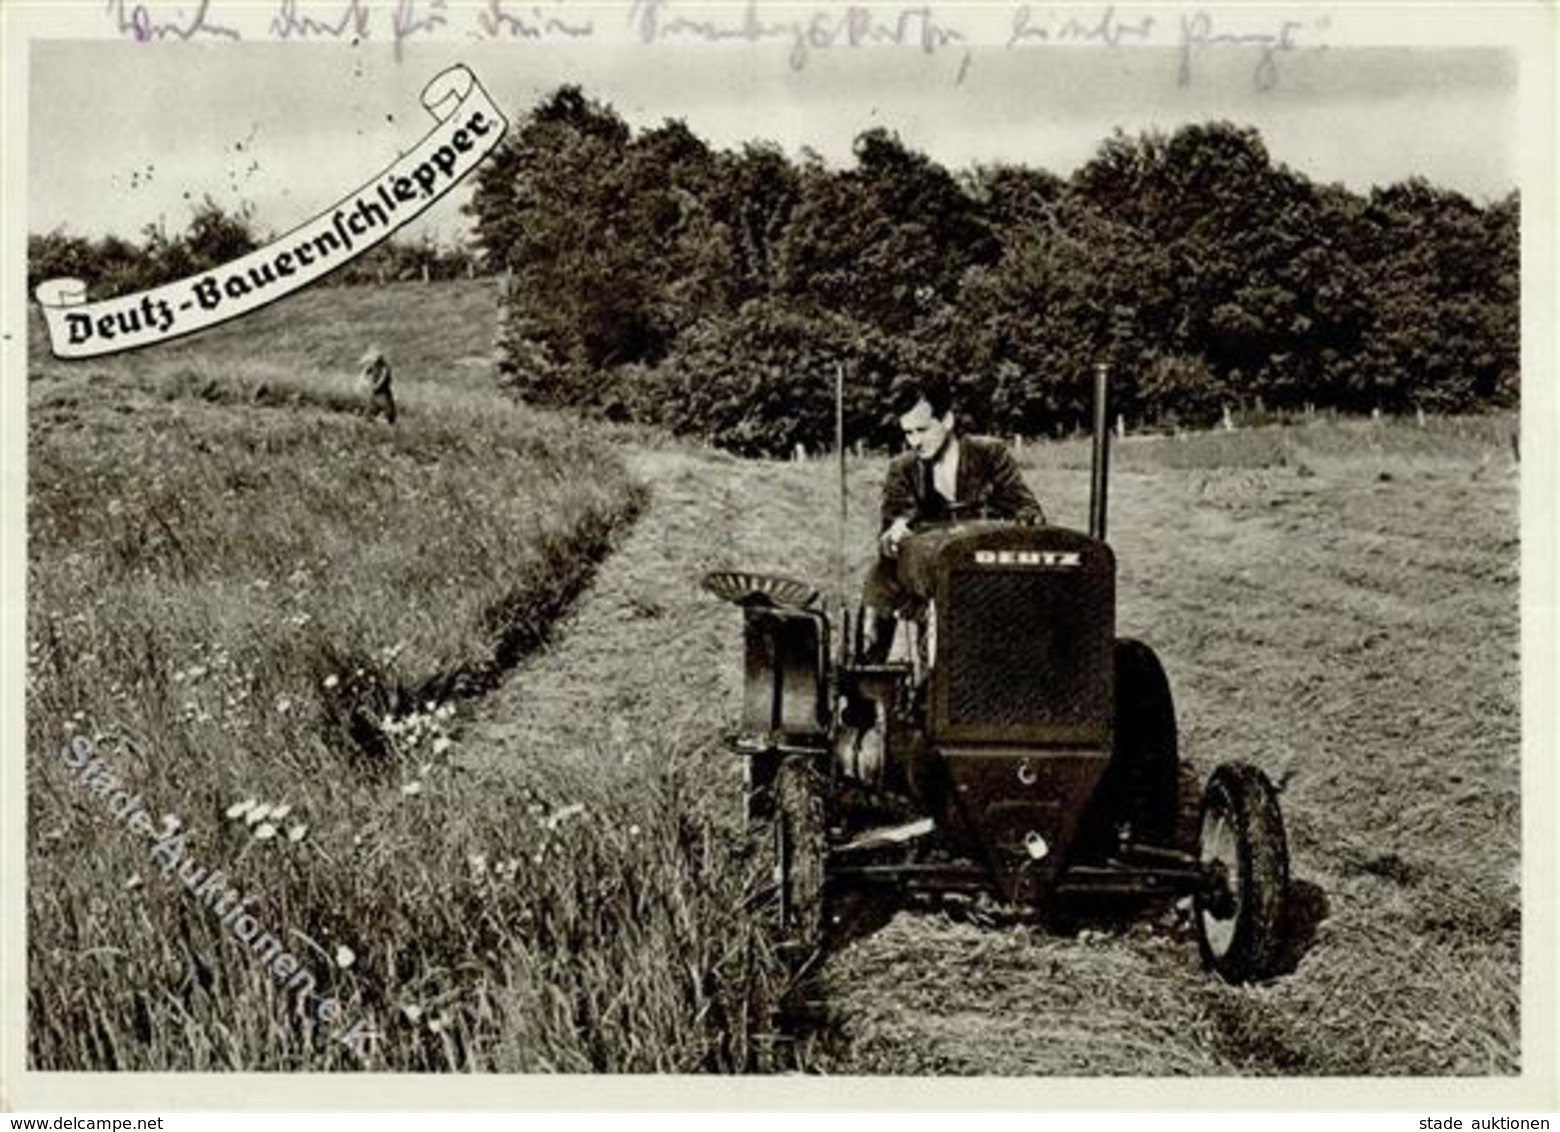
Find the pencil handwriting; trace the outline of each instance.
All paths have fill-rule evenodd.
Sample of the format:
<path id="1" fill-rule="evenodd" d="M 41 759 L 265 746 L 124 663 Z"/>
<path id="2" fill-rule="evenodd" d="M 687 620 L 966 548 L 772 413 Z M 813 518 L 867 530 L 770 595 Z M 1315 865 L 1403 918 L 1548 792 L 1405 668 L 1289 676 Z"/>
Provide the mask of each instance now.
<path id="1" fill-rule="evenodd" d="M 954 52 L 959 60 L 954 84 L 963 83 L 984 44 L 996 48 L 1153 46 L 1173 49 L 1178 85 L 1192 84 L 1207 50 L 1221 48 L 1256 49 L 1252 81 L 1264 92 L 1277 85 L 1281 56 L 1311 45 L 1312 33 L 1329 26 L 1325 17 L 1314 22 L 1262 17 L 1253 9 L 1242 12 L 1240 27 L 1203 9 L 1157 17 L 1125 3 L 1066 13 L 1038 3 L 1014 2 L 995 12 L 994 38 L 972 32 L 971 13 L 955 4 L 908 3 L 901 6 L 816 0 L 809 6 L 775 6 L 759 0 L 723 4 L 696 0 L 619 0 L 622 20 L 614 30 L 639 44 L 712 43 L 772 44 L 781 49 L 790 68 L 801 72 L 820 52 L 878 46 L 899 47 L 930 56 Z M 399 62 L 406 42 L 454 33 L 469 39 L 501 39 L 526 42 L 590 38 L 605 30 L 600 2 L 571 7 L 571 0 L 466 0 L 453 4 L 446 0 L 269 0 L 259 11 L 237 3 L 226 5 L 224 17 L 275 39 L 377 40 L 392 42 Z M 120 34 L 142 42 L 212 37 L 241 40 L 239 28 L 213 21 L 214 0 L 106 0 L 106 10 Z"/>
<path id="2" fill-rule="evenodd" d="M 477 24 L 482 33 L 493 38 L 503 37 L 529 39 L 540 39 L 556 35 L 571 38 L 591 37 L 595 31 L 594 20 L 587 19 L 582 22 L 571 22 L 559 16 L 545 15 L 539 7 L 533 5 L 527 12 L 506 6 L 503 0 L 488 0 L 488 5 L 477 14 Z"/>
<path id="3" fill-rule="evenodd" d="M 1092 21 L 1070 17 L 1059 23 L 1053 18 L 1037 17 L 1029 4 L 1021 4 L 1014 11 L 1011 23 L 1011 32 L 1007 46 L 1012 47 L 1025 43 L 1096 44 L 1115 47 L 1125 41 L 1143 42 L 1149 39 L 1154 32 L 1155 22 L 1151 15 L 1144 15 L 1135 22 L 1123 22 L 1117 14 L 1114 4 L 1108 6 Z"/>
<path id="4" fill-rule="evenodd" d="M 154 20 L 150 11 L 145 3 L 128 4 L 126 0 L 109 0 L 107 10 L 114 19 L 118 32 L 142 43 L 172 39 L 188 41 L 201 34 L 234 40 L 241 38 L 236 29 L 207 22 L 211 0 L 199 0 L 192 16 L 185 16 L 186 9 L 181 6 L 175 9 L 175 20 Z"/>
<path id="5" fill-rule="evenodd" d="M 398 0 L 394 11 L 392 23 L 396 60 L 402 59 L 402 46 L 405 40 L 413 35 L 432 33 L 447 23 L 444 0 L 427 0 L 426 11 L 420 12 L 417 0 Z"/>
<path id="6" fill-rule="evenodd" d="M 1252 80 L 1259 90 L 1270 90 L 1278 81 L 1278 53 L 1292 51 L 1297 47 L 1296 32 L 1304 26 L 1300 21 L 1284 19 L 1275 32 L 1255 32 L 1237 33 L 1217 31 L 1213 19 L 1208 13 L 1200 11 L 1192 15 L 1181 15 L 1180 22 L 1178 84 L 1185 87 L 1192 81 L 1194 54 L 1211 46 L 1255 46 L 1261 49 Z"/>
<path id="7" fill-rule="evenodd" d="M 697 19 L 674 13 L 672 0 L 632 0 L 627 22 L 638 41 L 647 44 L 683 39 L 711 42 L 734 41 L 757 42 L 776 39 L 789 43 L 788 62 L 795 71 L 806 67 L 812 52 L 838 46 L 853 48 L 870 45 L 913 46 L 928 54 L 967 40 L 965 33 L 940 21 L 928 5 L 906 7 L 885 20 L 875 11 L 860 5 L 815 8 L 807 17 L 772 21 L 760 18 L 758 0 L 748 0 L 739 18 Z"/>
<path id="8" fill-rule="evenodd" d="M 370 11 L 361 0 L 350 0 L 334 19 L 317 20 L 309 16 L 299 16 L 299 0 L 282 0 L 279 12 L 271 21 L 269 28 L 272 35 L 281 39 L 316 37 L 340 38 L 347 35 L 357 39 L 367 38 L 369 31 Z"/>

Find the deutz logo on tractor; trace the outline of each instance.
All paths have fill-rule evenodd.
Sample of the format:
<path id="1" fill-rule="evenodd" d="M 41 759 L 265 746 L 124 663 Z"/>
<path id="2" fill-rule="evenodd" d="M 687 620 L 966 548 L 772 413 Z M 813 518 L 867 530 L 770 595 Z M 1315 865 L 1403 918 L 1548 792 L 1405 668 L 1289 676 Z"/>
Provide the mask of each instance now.
<path id="1" fill-rule="evenodd" d="M 975 563 L 981 565 L 1026 566 L 1049 568 L 1072 568 L 1081 566 L 1080 552 L 1033 551 L 1023 550 L 978 550 L 974 552 Z"/>

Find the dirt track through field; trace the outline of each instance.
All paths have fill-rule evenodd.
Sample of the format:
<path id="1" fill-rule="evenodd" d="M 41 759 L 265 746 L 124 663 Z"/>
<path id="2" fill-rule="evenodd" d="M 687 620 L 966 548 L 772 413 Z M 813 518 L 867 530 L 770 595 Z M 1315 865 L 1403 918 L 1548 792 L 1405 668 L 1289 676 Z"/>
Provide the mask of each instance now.
<path id="1" fill-rule="evenodd" d="M 1219 761 L 1249 760 L 1283 783 L 1295 889 L 1289 974 L 1261 987 L 1227 988 L 1199 970 L 1192 938 L 1171 908 L 1061 936 L 979 909 L 930 905 L 906 910 L 832 954 L 817 980 L 835 1037 L 825 1069 L 835 1072 L 1076 1075 L 1331 1074 L 1499 1074 L 1518 1070 L 1520 901 L 1518 888 L 1519 718 L 1517 479 L 1509 458 L 1316 459 L 1308 466 L 1121 471 L 1112 482 L 1112 538 L 1120 565 L 1119 631 L 1149 640 L 1161 653 L 1176 692 L 1184 759 L 1200 781 Z M 547 649 L 524 664 L 492 698 L 468 742 L 469 764 L 501 786 L 510 759 L 639 759 L 670 746 L 709 761 L 710 789 L 738 803 L 739 766 L 710 748 L 738 715 L 739 618 L 696 588 L 705 570 L 738 565 L 820 581 L 838 577 L 832 464 L 751 463 L 703 452 L 641 448 L 630 454 L 634 471 L 653 491 L 648 512 Z M 851 469 L 851 577 L 869 545 L 882 462 L 865 460 Z M 1027 473 L 1056 522 L 1081 526 L 1086 472 L 1037 468 Z"/>

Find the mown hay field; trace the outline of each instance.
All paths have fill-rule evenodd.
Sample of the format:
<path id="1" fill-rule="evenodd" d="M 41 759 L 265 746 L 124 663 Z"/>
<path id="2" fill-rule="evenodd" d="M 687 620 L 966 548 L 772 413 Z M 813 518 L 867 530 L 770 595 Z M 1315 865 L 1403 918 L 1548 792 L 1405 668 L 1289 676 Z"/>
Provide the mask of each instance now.
<path id="1" fill-rule="evenodd" d="M 1056 933 L 997 906 L 929 900 L 891 912 L 869 907 L 806 987 L 806 1066 L 835 1073 L 1082 1076 L 1501 1075 L 1519 1072 L 1521 947 L 1517 473 L 1509 417 L 1425 422 L 1331 422 L 1175 438 L 1130 438 L 1115 449 L 1110 528 L 1120 567 L 1118 630 L 1151 642 L 1163 655 L 1176 695 L 1190 791 L 1222 761 L 1252 761 L 1282 784 L 1295 885 L 1284 976 L 1258 987 L 1227 987 L 1200 969 L 1190 927 L 1173 906 Z M 834 461 L 762 462 L 685 449 L 639 447 L 630 460 L 653 494 L 645 515 L 551 646 L 493 696 L 467 752 L 492 774 L 527 757 L 637 762 L 660 736 L 675 736 L 691 757 L 740 715 L 740 617 L 696 588 L 704 570 L 740 566 L 808 577 L 848 602 L 869 551 L 884 460 L 850 460 L 847 567 L 839 567 Z M 1055 523 L 1085 527 L 1089 447 L 1072 442 L 1025 447 L 1020 462 Z M 739 766 L 713 752 L 705 768 L 711 793 L 737 805 Z"/>
<path id="2" fill-rule="evenodd" d="M 851 1022 L 851 1065 L 874 1071 L 1127 1074 L 1480 1075 L 1518 1073 L 1521 1019 L 1519 516 L 1511 417 L 1425 422 L 1329 422 L 1182 438 L 1133 439 L 1117 448 L 1110 533 L 1119 558 L 1119 629 L 1149 641 L 1161 652 L 1177 696 L 1183 758 L 1202 781 L 1219 761 L 1249 760 L 1282 783 L 1295 889 L 1287 974 L 1260 988 L 1227 988 L 1198 972 L 1185 925 L 1174 916 L 1057 939 L 1019 929 L 992 935 L 934 917 L 904 919 L 860 948 L 836 970 Z M 1029 452 L 1030 482 L 1072 522 L 1083 523 L 1087 452 L 1078 446 Z M 894 969 L 893 998 L 879 996 L 885 957 L 904 952 L 920 960 Z M 973 1042 L 963 1024 L 977 1010 L 1001 1021 L 995 1033 Z"/>
<path id="3" fill-rule="evenodd" d="M 1110 529 L 1120 565 L 1120 628 L 1161 651 L 1178 699 L 1184 759 L 1197 779 L 1226 759 L 1254 761 L 1283 783 L 1296 886 L 1289 973 L 1261 987 L 1227 988 L 1205 975 L 1175 909 L 1059 934 L 992 907 L 922 902 L 857 930 L 813 972 L 809 1026 L 776 1033 L 773 1007 L 786 989 L 760 912 L 748 904 L 763 867 L 739 824 L 740 766 L 720 748 L 740 710 L 739 618 L 697 588 L 704 570 L 734 565 L 792 573 L 849 596 L 870 544 L 883 459 L 850 460 L 847 562 L 838 560 L 833 462 L 769 463 L 582 427 L 511 406 L 487 391 L 491 293 L 476 284 L 305 294 L 226 330 L 160 351 L 79 366 L 35 361 L 29 384 L 29 1044 L 35 1068 L 425 1068 L 1083 1075 L 1511 1074 L 1520 1068 L 1518 481 L 1506 419 L 1318 423 L 1179 438 L 1130 439 L 1116 449 Z M 59 748 L 75 734 L 187 836 L 188 857 L 242 880 L 253 914 L 305 960 L 344 1014 L 381 1032 L 372 1059 L 360 1058 L 299 1004 L 74 776 Z M 1024 448 L 1024 471 L 1057 523 L 1084 525 L 1088 448 L 1071 441 Z M 347 374 L 366 337 L 389 343 L 405 418 L 394 430 L 356 414 Z M 248 800 L 292 806 L 282 817 L 225 814 Z"/>

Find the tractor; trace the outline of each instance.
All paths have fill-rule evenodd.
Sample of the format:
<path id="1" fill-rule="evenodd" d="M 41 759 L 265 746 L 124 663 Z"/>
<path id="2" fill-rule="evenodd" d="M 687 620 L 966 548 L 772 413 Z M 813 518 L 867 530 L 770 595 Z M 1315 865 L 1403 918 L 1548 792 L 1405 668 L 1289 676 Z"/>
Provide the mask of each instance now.
<path id="1" fill-rule="evenodd" d="M 1116 633 L 1116 563 L 1105 535 L 1109 451 L 1107 375 L 1102 366 L 1094 382 L 1094 445 L 1088 532 L 964 515 L 906 536 L 898 552 L 899 580 L 919 598 L 920 615 L 903 623 L 901 649 L 885 661 L 867 659 L 862 610 L 826 612 L 818 589 L 790 578 L 736 570 L 708 574 L 703 587 L 742 610 L 744 652 L 743 713 L 732 748 L 744 761 L 748 819 L 770 825 L 778 922 L 786 943 L 814 954 L 829 944 L 834 906 L 852 889 L 981 893 L 1060 925 L 1074 909 L 1107 901 L 1188 898 L 1202 963 L 1228 982 L 1260 981 L 1277 973 L 1289 876 L 1286 838 L 1275 789 L 1263 771 L 1244 762 L 1218 765 L 1203 788 L 1196 848 L 1179 839 L 1181 776 L 1175 707 L 1166 672 L 1152 647 Z"/>

